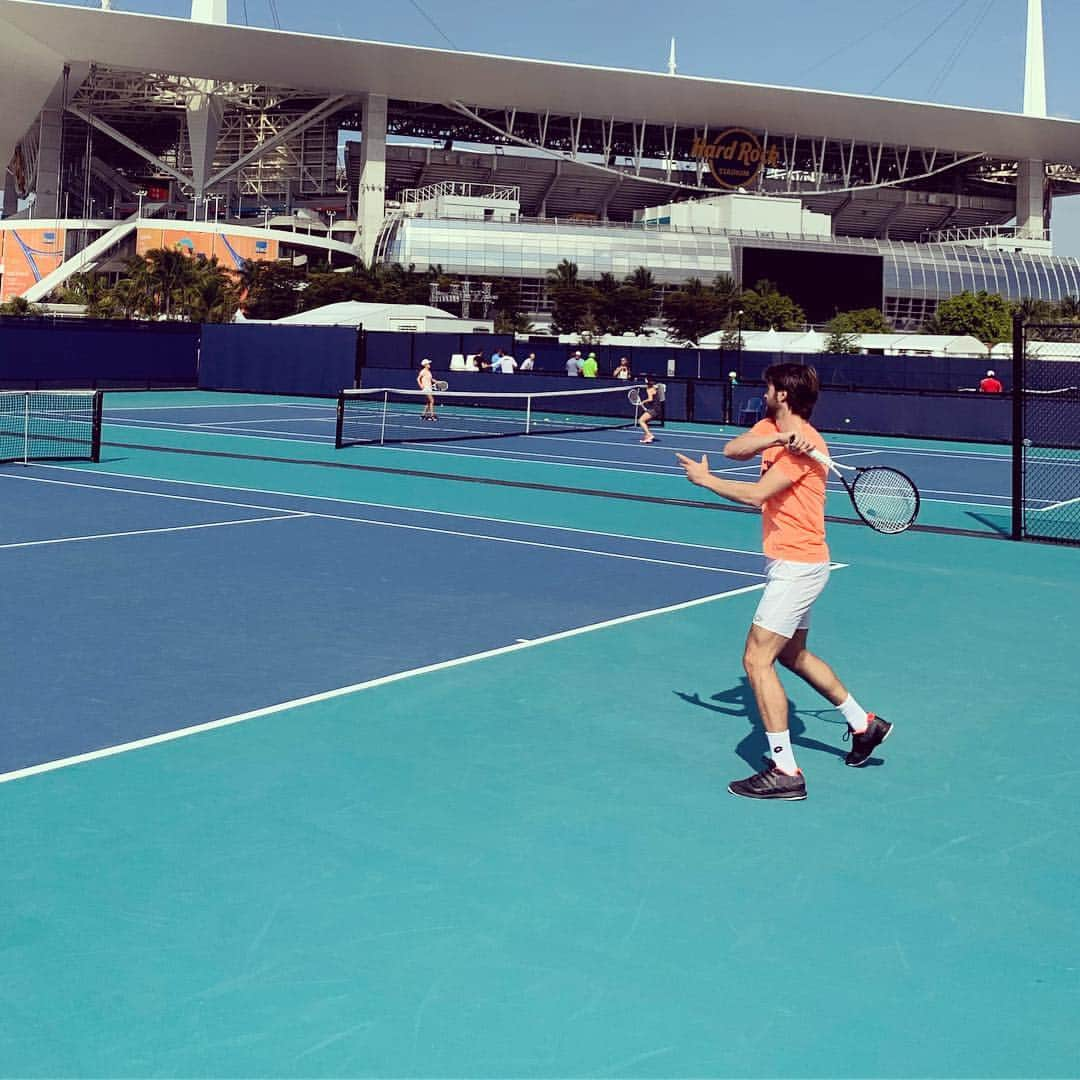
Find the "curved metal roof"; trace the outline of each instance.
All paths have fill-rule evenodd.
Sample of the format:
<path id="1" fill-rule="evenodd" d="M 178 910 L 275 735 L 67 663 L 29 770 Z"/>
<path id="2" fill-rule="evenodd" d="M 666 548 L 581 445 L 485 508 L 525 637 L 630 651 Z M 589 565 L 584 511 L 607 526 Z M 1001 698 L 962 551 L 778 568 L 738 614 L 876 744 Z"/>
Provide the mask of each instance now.
<path id="1" fill-rule="evenodd" d="M 190 21 L 21 0 L 0 0 L 0 92 L 8 114 L 0 120 L 0 149 L 12 145 L 12 128 L 24 121 L 15 139 L 23 134 L 44 102 L 43 88 L 54 84 L 65 62 L 89 62 L 140 72 L 157 72 L 333 93 L 379 93 L 396 100 L 436 103 L 457 101 L 488 108 L 508 108 L 704 128 L 736 125 L 764 131 L 986 154 L 1011 160 L 1028 158 L 1080 166 L 1080 122 L 828 92 L 461 52 Z"/>

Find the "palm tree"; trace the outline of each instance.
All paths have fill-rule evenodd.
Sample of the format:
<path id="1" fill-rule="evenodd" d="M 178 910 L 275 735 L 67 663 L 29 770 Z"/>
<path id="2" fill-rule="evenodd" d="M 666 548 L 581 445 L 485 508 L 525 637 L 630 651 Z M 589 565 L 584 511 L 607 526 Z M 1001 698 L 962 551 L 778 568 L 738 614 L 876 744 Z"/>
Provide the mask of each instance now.
<path id="1" fill-rule="evenodd" d="M 148 276 L 156 314 L 161 314 L 167 319 L 171 318 L 174 304 L 181 299 L 184 289 L 194 280 L 193 268 L 194 260 L 180 249 L 157 248 L 147 252 L 145 258 Z"/>
<path id="2" fill-rule="evenodd" d="M 192 322 L 207 323 L 231 322 L 239 308 L 240 300 L 240 286 L 231 273 L 219 265 L 216 255 L 209 258 L 201 255 L 191 261 L 190 276 L 183 289 L 181 300 L 186 317 Z"/>
<path id="3" fill-rule="evenodd" d="M 546 275 L 549 287 L 558 288 L 579 288 L 579 277 L 577 265 L 569 260 L 563 259 L 555 268 L 548 271 Z"/>

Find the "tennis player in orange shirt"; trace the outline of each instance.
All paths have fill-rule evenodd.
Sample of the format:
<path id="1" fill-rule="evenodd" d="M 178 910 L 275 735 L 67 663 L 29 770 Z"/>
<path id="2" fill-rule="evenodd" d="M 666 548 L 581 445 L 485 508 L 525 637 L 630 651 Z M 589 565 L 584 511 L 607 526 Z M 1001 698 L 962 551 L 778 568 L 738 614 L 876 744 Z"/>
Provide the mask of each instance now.
<path id="1" fill-rule="evenodd" d="M 861 708 L 829 665 L 806 648 L 812 606 L 830 578 L 829 553 L 825 537 L 826 471 L 806 455 L 813 448 L 827 455 L 826 443 L 809 422 L 820 388 L 814 367 L 782 362 L 765 370 L 767 417 L 725 445 L 724 456 L 740 462 L 762 455 L 760 477 L 753 483 L 722 479 L 710 472 L 707 456 L 699 461 L 677 454 L 689 480 L 728 500 L 762 509 L 763 549 L 767 559 L 766 585 L 746 640 L 743 661 L 771 749 L 771 759 L 763 771 L 728 785 L 732 794 L 756 799 L 805 800 L 806 785 L 791 748 L 787 696 L 775 669 L 776 661 L 802 678 L 842 713 L 853 745 L 844 762 L 861 767 L 890 733 L 893 725 Z"/>

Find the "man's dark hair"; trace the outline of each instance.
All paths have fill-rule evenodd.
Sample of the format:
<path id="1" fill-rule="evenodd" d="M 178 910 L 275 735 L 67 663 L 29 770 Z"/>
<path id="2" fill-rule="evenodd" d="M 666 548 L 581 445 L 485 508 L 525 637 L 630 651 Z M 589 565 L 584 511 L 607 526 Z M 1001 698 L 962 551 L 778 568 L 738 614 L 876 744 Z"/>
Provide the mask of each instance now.
<path id="1" fill-rule="evenodd" d="M 777 392 L 785 391 L 787 395 L 787 403 L 792 412 L 806 420 L 810 419 L 819 394 L 819 380 L 815 367 L 794 363 L 780 363 L 769 366 L 764 373 L 765 384 L 771 384 Z"/>

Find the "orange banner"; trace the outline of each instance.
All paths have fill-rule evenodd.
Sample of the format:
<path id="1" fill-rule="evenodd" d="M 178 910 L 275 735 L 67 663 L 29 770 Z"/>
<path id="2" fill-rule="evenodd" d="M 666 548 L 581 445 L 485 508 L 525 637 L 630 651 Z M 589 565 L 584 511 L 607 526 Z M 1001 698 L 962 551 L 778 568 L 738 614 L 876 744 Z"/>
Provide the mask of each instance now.
<path id="1" fill-rule="evenodd" d="M 64 261 L 65 231 L 54 227 L 21 227 L 0 230 L 0 303 L 21 294 L 36 282 L 57 268 Z"/>
<path id="2" fill-rule="evenodd" d="M 152 249 L 165 248 L 179 248 L 193 255 L 201 254 L 209 258 L 216 255 L 220 264 L 228 269 L 239 270 L 245 261 L 277 260 L 278 254 L 278 241 L 270 236 L 265 239 L 243 235 L 195 231 L 187 232 L 180 228 L 139 228 L 137 238 L 137 254 L 144 255 Z"/>

